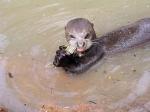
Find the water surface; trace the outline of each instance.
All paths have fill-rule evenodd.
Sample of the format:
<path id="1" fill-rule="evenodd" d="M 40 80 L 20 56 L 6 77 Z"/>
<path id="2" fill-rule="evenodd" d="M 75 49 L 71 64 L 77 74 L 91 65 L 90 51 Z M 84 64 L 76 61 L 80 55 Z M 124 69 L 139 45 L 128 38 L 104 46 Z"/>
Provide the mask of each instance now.
<path id="1" fill-rule="evenodd" d="M 0 81 L 0 104 L 7 107 L 13 112 L 37 111 L 41 105 L 51 103 L 63 106 L 68 106 L 77 105 L 83 103 L 87 103 L 94 102 L 98 105 L 103 105 L 104 110 L 110 112 L 113 110 L 120 111 L 138 112 L 138 110 L 142 109 L 148 112 L 150 101 L 150 48 L 150 44 L 139 48 L 133 49 L 127 52 L 106 57 L 100 61 L 100 62 L 87 72 L 79 76 L 72 76 L 71 74 L 67 74 L 61 70 L 52 66 L 49 67 L 45 66 L 49 63 L 52 63 L 55 52 L 58 48 L 58 46 L 66 43 L 64 36 L 64 26 L 69 20 L 78 17 L 83 17 L 88 19 L 93 23 L 98 36 L 100 36 L 115 29 L 133 22 L 141 18 L 150 17 L 150 1 L 148 0 L 104 0 L 63 0 L 23 0 L 1 0 L 0 3 Z"/>

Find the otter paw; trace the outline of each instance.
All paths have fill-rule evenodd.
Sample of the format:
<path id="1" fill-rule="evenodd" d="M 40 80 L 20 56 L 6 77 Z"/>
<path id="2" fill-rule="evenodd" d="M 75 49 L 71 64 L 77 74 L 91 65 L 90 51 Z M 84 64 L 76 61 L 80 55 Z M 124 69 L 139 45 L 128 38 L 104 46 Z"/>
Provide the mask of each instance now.
<path id="1" fill-rule="evenodd" d="M 60 49 L 56 51 L 56 54 L 54 59 L 53 64 L 54 65 L 57 67 L 61 66 L 62 64 L 62 62 L 66 55 L 66 51 L 63 49 L 60 50 Z"/>

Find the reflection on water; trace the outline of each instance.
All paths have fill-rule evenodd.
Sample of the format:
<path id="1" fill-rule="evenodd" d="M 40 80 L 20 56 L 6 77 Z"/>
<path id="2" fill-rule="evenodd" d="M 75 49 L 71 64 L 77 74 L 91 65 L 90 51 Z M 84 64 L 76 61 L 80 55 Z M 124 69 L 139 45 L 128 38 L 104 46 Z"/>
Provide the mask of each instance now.
<path id="1" fill-rule="evenodd" d="M 118 54 L 106 57 L 99 63 L 86 73 L 79 76 L 74 76 L 66 74 L 60 69 L 52 67 L 46 68 L 47 63 L 53 61 L 53 57 L 58 46 L 65 43 L 64 32 L 64 27 L 67 21 L 76 17 L 83 17 L 87 18 L 93 22 L 97 33 L 99 36 L 103 34 L 119 27 L 130 23 L 144 17 L 150 17 L 150 0 L 145 0 L 141 1 L 137 0 L 100 0 L 102 1 L 94 0 L 75 0 L 77 1 L 69 0 L 44 0 L 1 0 L 0 3 L 0 104 L 7 107 L 11 110 L 15 112 L 18 110 L 22 112 L 26 111 L 30 112 L 30 108 L 36 110 L 42 105 L 52 103 L 63 106 L 67 106 L 76 105 L 82 103 L 87 103 L 94 102 L 105 106 L 104 110 L 109 111 L 113 110 L 120 111 L 122 110 L 132 112 L 138 112 L 139 109 L 147 111 L 149 109 L 150 89 L 149 85 L 150 81 L 150 46 L 148 45 L 141 48 L 134 49 L 122 54 Z"/>

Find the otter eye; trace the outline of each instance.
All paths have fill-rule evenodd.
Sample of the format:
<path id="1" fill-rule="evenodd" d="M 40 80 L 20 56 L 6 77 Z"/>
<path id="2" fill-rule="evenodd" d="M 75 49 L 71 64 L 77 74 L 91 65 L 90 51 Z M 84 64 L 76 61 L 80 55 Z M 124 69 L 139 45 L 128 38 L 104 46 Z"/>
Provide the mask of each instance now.
<path id="1" fill-rule="evenodd" d="M 72 35 L 70 35 L 70 38 L 74 39 L 75 37 Z"/>
<path id="2" fill-rule="evenodd" d="M 90 35 L 88 34 L 86 34 L 85 39 L 89 39 Z"/>

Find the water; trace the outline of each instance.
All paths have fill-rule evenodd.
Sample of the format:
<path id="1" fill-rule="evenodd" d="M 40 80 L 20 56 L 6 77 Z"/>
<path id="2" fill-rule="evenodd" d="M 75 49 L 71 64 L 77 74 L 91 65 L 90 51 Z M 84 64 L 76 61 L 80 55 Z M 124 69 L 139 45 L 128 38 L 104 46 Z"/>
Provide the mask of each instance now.
<path id="1" fill-rule="evenodd" d="M 95 0 L 75 0 L 77 1 L 69 0 L 31 0 L 1 0 L 0 3 L 0 81 L 0 104 L 8 108 L 13 112 L 25 112 L 36 111 L 44 104 L 56 104 L 62 106 L 70 106 L 92 102 L 98 103 L 96 105 L 101 105 L 106 112 L 111 112 L 112 110 L 119 111 L 139 112 L 139 110 L 148 111 L 150 102 L 150 89 L 149 85 L 150 81 L 150 45 L 147 45 L 140 48 L 133 49 L 127 52 L 106 57 L 86 73 L 79 76 L 68 75 L 60 69 L 51 66 L 47 68 L 46 64 L 53 62 L 53 57 L 58 46 L 66 43 L 64 36 L 64 26 L 70 19 L 78 17 L 83 17 L 87 18 L 94 23 L 94 26 L 98 36 L 100 36 L 121 26 L 129 24 L 141 18 L 150 17 L 150 0 L 145 0 L 141 1 L 137 0 Z"/>

